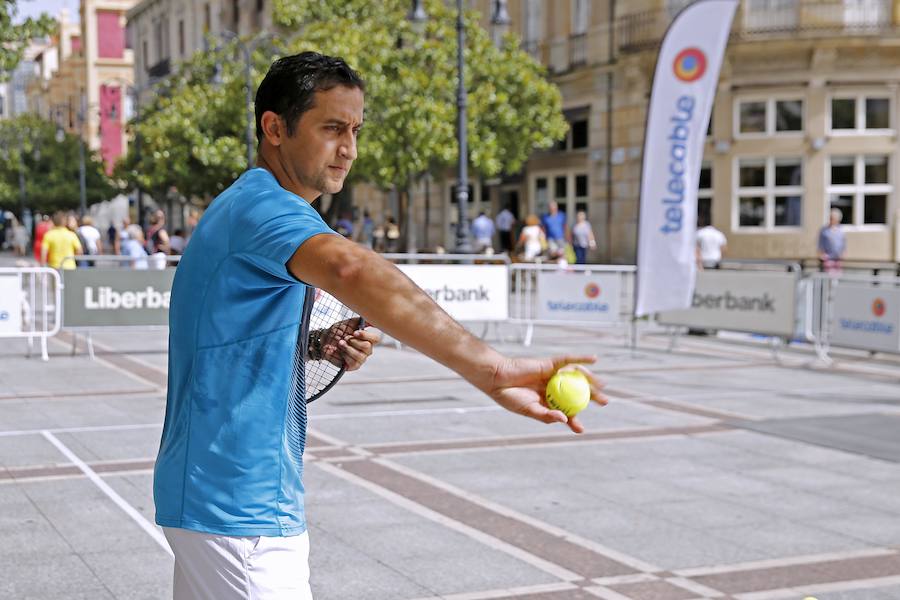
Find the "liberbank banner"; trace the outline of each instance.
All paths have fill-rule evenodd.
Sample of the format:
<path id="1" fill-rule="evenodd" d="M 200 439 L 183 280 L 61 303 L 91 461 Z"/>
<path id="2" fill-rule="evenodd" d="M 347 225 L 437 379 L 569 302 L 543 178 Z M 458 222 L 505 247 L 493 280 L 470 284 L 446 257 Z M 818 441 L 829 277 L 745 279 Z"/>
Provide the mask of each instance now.
<path id="1" fill-rule="evenodd" d="M 601 322 L 616 322 L 620 320 L 620 276 L 616 274 L 597 274 L 573 272 L 538 272 L 537 281 L 538 300 L 537 315 L 538 320 Z"/>
<path id="2" fill-rule="evenodd" d="M 170 295 L 175 269 L 142 270 L 89 268 L 63 271 L 63 326 L 67 328 L 81 327 L 126 326 L 167 326 Z"/>
<path id="3" fill-rule="evenodd" d="M 840 281 L 835 288 L 830 341 L 831 345 L 895 353 L 900 352 L 900 289 L 889 287 L 885 285 L 878 286 Z"/>
<path id="4" fill-rule="evenodd" d="M 405 274 L 456 320 L 465 321 L 483 321 L 506 320 L 509 315 L 508 280 L 508 268 L 504 265 L 444 265 L 425 264 L 421 265 L 396 265 Z"/>
<path id="5" fill-rule="evenodd" d="M 678 325 L 704 329 L 718 329 L 756 333 L 784 337 L 792 337 L 796 329 L 797 275 L 789 273 L 771 273 L 763 272 L 706 270 L 698 274 L 690 309 L 663 312 L 658 315 L 658 321 L 663 324 Z"/>
<path id="6" fill-rule="evenodd" d="M 638 249 L 636 314 L 640 316 L 664 310 L 690 307 L 696 273 L 695 242 L 698 182 L 707 130 L 724 52 L 738 0 L 698 0 L 681 11 L 670 26 L 661 46 L 654 76 L 645 135 L 641 183 Z"/>

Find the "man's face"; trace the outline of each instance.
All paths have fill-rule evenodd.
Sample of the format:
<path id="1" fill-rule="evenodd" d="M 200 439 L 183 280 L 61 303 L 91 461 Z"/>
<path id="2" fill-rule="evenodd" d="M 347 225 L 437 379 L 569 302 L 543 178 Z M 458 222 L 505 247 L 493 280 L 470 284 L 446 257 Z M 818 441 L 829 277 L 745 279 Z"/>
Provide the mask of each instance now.
<path id="1" fill-rule="evenodd" d="M 323 193 L 337 193 L 342 189 L 344 181 L 357 155 L 357 137 L 363 121 L 364 97 L 361 89 L 342 86 L 337 86 L 326 91 L 315 92 L 314 107 L 302 114 L 298 122 L 293 136 L 283 138 L 281 153 L 287 167 L 300 185 L 301 196 L 308 201 L 313 201 Z"/>

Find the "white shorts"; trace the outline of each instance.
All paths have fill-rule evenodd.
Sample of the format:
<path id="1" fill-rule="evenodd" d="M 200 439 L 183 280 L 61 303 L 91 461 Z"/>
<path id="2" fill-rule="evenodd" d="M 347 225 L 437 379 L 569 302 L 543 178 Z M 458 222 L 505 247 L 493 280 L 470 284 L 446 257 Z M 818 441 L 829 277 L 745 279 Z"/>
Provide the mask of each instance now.
<path id="1" fill-rule="evenodd" d="M 203 533 L 175 528 L 162 528 L 175 557 L 173 600 L 313 600 L 309 584 L 309 539 L 307 533 L 291 537 L 227 536 Z"/>

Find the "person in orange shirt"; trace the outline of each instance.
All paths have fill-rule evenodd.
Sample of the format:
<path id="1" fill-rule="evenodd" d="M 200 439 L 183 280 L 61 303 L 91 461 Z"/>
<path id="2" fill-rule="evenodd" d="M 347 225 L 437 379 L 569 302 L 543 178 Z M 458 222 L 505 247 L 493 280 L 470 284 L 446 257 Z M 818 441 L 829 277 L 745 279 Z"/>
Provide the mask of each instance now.
<path id="1" fill-rule="evenodd" d="M 83 250 L 80 242 L 76 234 L 65 226 L 66 216 L 65 212 L 59 211 L 53 215 L 53 223 L 54 227 L 43 236 L 41 251 L 41 264 L 56 269 L 71 269 L 76 269 L 76 261 L 68 261 L 62 264 L 64 258 L 82 254 Z"/>
<path id="2" fill-rule="evenodd" d="M 34 228 L 34 236 L 33 251 L 35 260 L 40 262 L 43 236 L 51 229 L 52 225 L 50 221 L 49 216 L 45 214 L 37 223 Z"/>

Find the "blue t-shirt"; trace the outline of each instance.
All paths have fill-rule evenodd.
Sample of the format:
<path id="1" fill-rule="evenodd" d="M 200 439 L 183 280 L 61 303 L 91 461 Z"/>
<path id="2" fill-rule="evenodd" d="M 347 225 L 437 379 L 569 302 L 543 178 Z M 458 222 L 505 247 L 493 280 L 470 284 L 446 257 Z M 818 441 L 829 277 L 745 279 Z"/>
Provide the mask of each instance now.
<path id="1" fill-rule="evenodd" d="M 565 233 L 566 215 L 562 212 L 558 212 L 554 215 L 547 213 L 542 218 L 542 223 L 546 232 L 546 236 L 548 239 L 561 240 L 565 238 Z"/>
<path id="2" fill-rule="evenodd" d="M 216 534 L 251 536 L 291 536 L 306 531 L 303 500 L 302 459 L 306 430 L 306 412 L 302 367 L 307 334 L 303 315 L 309 308 L 307 286 L 290 275 L 286 264 L 298 247 L 313 235 L 333 233 L 308 202 L 281 187 L 273 175 L 260 167 L 247 172 L 213 201 L 197 227 L 175 273 L 170 303 L 168 393 L 164 428 L 154 474 L 154 495 L 157 524 Z"/>

